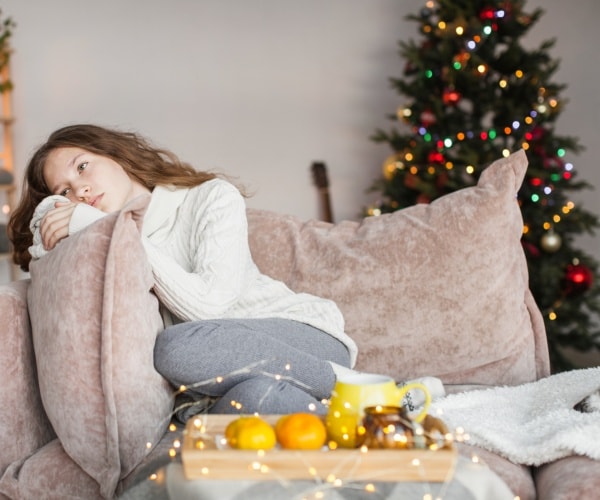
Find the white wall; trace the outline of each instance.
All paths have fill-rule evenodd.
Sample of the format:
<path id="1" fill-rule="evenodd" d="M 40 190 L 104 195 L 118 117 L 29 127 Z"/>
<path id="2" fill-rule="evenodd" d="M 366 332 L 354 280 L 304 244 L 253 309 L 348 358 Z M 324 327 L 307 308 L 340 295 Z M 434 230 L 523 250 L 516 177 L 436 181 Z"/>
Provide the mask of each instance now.
<path id="1" fill-rule="evenodd" d="M 393 0 L 376 1 L 264 0 L 205 1 L 111 0 L 101 2 L 62 0 L 52 2 L 15 0 L 1 3 L 3 11 L 19 22 L 14 38 L 15 111 L 20 119 L 16 130 L 18 163 L 25 163 L 32 149 L 52 130 L 66 123 L 88 121 L 138 130 L 202 169 L 215 167 L 235 175 L 257 193 L 248 204 L 309 217 L 317 215 L 317 200 L 308 169 L 315 158 L 328 163 L 337 218 L 355 218 L 366 198 L 363 192 L 377 174 L 385 148 L 372 144 L 368 138 L 377 126 L 385 123 L 384 114 L 394 110 L 398 102 L 387 83 L 387 77 L 403 68 L 395 53 L 399 30 L 406 7 Z"/>
<path id="2" fill-rule="evenodd" d="M 404 102 L 388 85 L 388 76 L 401 76 L 404 64 L 397 54 L 397 40 L 418 37 L 415 24 L 406 22 L 405 15 L 418 12 L 425 2 L 416 0 L 106 0 L 99 2 L 88 0 L 5 0 L 0 3 L 3 17 L 10 16 L 18 23 L 13 39 L 13 62 L 16 162 L 21 171 L 34 148 L 55 128 L 73 122 L 91 122 L 139 131 L 201 169 L 217 168 L 236 177 L 255 194 L 247 204 L 310 218 L 318 215 L 318 199 L 308 168 L 313 160 L 324 160 L 328 166 L 335 219 L 353 219 L 376 196 L 365 191 L 380 174 L 381 161 L 390 153 L 387 146 L 374 144 L 368 139 L 377 127 L 388 127 L 386 116 Z M 564 94 L 570 101 L 559 122 L 559 132 L 580 137 L 588 150 L 574 160 L 582 178 L 600 187 L 600 169 L 596 168 L 594 149 L 600 117 L 598 60 L 600 4 L 595 0 L 578 0 L 576 10 L 570 3 L 559 0 L 529 0 L 528 11 L 541 4 L 547 12 L 531 33 L 531 45 L 547 37 L 559 37 L 552 55 L 564 60 L 556 80 L 569 84 Z M 600 214 L 600 198 L 589 192 L 582 197 L 587 209 Z M 583 245 L 600 258 L 599 240 L 586 238 Z"/>

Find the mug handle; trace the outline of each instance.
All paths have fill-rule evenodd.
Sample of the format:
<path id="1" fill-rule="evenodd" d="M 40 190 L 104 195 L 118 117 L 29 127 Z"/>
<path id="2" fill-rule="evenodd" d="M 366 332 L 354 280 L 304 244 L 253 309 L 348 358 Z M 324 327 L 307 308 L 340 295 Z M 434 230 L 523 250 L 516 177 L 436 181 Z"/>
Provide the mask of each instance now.
<path id="1" fill-rule="evenodd" d="M 419 382 L 413 382 L 405 385 L 399 388 L 399 399 L 401 403 L 408 392 L 413 389 L 420 389 L 424 393 L 425 397 L 425 402 L 422 411 L 415 417 L 411 417 L 418 423 L 423 421 L 427 415 L 431 402 L 431 395 L 427 387 L 423 384 Z"/>

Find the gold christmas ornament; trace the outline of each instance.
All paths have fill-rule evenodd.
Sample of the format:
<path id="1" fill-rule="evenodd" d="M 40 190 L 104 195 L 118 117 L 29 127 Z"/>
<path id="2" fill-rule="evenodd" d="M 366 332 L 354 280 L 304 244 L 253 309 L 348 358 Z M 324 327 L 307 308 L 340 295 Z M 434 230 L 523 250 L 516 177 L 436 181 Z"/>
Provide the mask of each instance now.
<path id="1" fill-rule="evenodd" d="M 541 239 L 540 244 L 543 250 L 549 253 L 553 253 L 559 250 L 561 246 L 562 242 L 560 235 L 556 234 L 553 230 L 549 230 L 546 234 L 543 235 Z"/>

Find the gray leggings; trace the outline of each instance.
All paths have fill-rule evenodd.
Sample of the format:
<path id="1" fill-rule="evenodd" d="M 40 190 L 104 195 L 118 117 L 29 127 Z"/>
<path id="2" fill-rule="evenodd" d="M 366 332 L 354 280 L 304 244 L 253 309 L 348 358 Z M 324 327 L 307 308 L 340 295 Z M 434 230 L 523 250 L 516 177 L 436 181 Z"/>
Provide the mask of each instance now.
<path id="1" fill-rule="evenodd" d="M 210 409 L 210 413 L 241 413 L 284 414 L 302 411 L 313 411 L 322 415 L 327 411 L 321 400 L 329 397 L 335 381 L 335 376 L 328 360 L 349 368 L 350 357 L 347 349 L 341 342 L 322 331 L 306 324 L 286 319 L 270 318 L 266 319 L 225 319 L 196 321 L 183 323 L 167 328 L 158 336 L 154 351 L 154 359 L 156 370 L 177 387 L 196 385 L 187 391 L 191 394 L 219 397 L 217 401 Z"/>

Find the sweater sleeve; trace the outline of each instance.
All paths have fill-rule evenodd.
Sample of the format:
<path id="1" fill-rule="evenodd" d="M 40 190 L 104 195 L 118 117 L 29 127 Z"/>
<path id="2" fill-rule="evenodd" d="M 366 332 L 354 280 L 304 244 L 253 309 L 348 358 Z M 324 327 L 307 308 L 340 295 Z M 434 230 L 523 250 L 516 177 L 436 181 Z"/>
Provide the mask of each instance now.
<path id="1" fill-rule="evenodd" d="M 85 228 L 108 214 L 90 205 L 83 203 L 79 203 L 76 207 L 71 218 L 69 225 L 69 236 Z"/>
<path id="2" fill-rule="evenodd" d="M 33 235 L 33 244 L 28 248 L 33 260 L 39 259 L 48 252 L 43 245 L 40 228 L 41 222 L 45 216 L 50 210 L 54 209 L 57 202 L 64 202 L 68 203 L 71 201 L 65 197 L 58 195 L 52 195 L 45 198 L 39 203 L 34 212 L 30 225 L 30 229 Z M 69 236 L 88 226 L 97 220 L 107 215 L 107 214 L 87 204 L 79 203 L 74 210 L 69 225 Z"/>
<path id="3" fill-rule="evenodd" d="M 244 278 L 251 258 L 247 236 L 247 224 L 244 200 L 238 190 L 229 183 L 221 182 L 216 184 L 207 191 L 192 189 L 185 203 L 177 215 L 175 234 L 184 236 L 180 243 L 170 241 L 154 242 L 152 236 L 142 238 L 153 271 L 156 294 L 163 304 L 177 317 L 186 321 L 219 317 L 237 301 L 243 292 Z M 163 245 L 185 245 L 183 252 L 187 255 L 188 265 L 184 266 L 162 249 Z"/>

